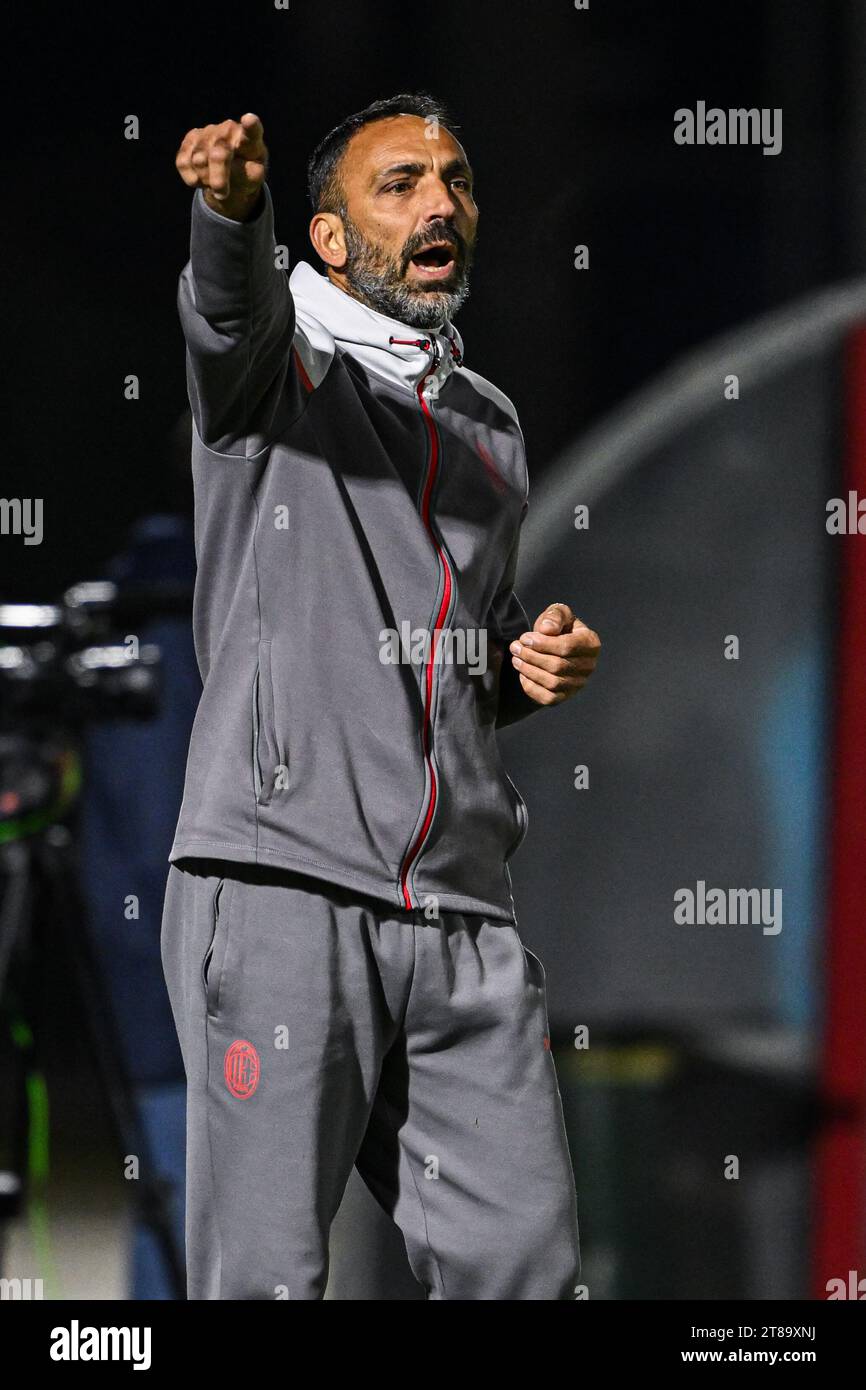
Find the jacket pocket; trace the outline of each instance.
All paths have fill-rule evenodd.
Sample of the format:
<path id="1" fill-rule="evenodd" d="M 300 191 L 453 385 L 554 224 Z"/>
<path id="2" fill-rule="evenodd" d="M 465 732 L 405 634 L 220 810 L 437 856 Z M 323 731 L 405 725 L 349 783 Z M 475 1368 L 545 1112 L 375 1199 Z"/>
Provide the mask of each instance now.
<path id="1" fill-rule="evenodd" d="M 524 954 L 530 969 L 530 974 L 535 974 L 535 981 L 541 989 L 545 989 L 546 985 L 546 974 L 545 969 L 539 957 L 522 943 Z"/>
<path id="2" fill-rule="evenodd" d="M 224 973 L 225 960 L 228 942 L 229 910 L 232 881 L 221 878 L 218 882 L 213 896 L 211 912 L 212 917 L 210 940 L 201 967 L 201 973 L 208 1015 L 216 1016 L 219 1010 L 221 985 Z"/>
<path id="3" fill-rule="evenodd" d="M 272 641 L 268 639 L 259 642 L 257 664 L 253 685 L 252 702 L 253 748 L 253 771 L 256 800 L 259 805 L 269 805 L 278 777 L 286 774 L 288 768 L 281 762 L 275 725 L 275 711 L 272 672 Z"/>
<path id="4" fill-rule="evenodd" d="M 505 856 L 506 860 L 510 859 L 521 845 L 528 831 L 528 811 L 524 800 L 511 778 L 505 772 L 505 776 L 513 806 L 518 829 L 515 838 L 512 842 Z"/>

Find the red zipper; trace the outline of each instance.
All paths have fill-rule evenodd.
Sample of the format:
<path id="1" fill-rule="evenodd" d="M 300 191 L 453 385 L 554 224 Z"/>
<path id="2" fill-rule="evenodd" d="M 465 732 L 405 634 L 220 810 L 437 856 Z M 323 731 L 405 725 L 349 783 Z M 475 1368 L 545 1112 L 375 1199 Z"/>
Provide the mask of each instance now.
<path id="1" fill-rule="evenodd" d="M 444 579 L 443 595 L 434 623 L 424 676 L 424 713 L 422 729 L 422 747 L 429 776 L 429 794 L 421 827 L 404 857 L 400 872 L 400 886 L 405 906 L 411 911 L 414 907 L 407 881 L 410 868 L 418 855 L 431 825 L 437 803 L 438 787 L 430 749 L 430 721 L 433 687 L 433 673 L 438 636 L 450 605 L 453 583 L 452 575 L 444 550 L 435 537 L 430 520 L 430 508 L 432 493 L 439 465 L 440 443 L 435 420 L 423 392 L 424 384 L 435 369 L 438 359 L 438 349 L 434 343 L 434 362 L 416 387 L 419 401 L 427 426 L 431 444 L 431 459 L 421 503 L 420 514 L 431 543 L 435 549 Z M 429 349 L 431 345 L 430 340 L 399 340 L 391 338 L 390 342 L 405 343 Z"/>

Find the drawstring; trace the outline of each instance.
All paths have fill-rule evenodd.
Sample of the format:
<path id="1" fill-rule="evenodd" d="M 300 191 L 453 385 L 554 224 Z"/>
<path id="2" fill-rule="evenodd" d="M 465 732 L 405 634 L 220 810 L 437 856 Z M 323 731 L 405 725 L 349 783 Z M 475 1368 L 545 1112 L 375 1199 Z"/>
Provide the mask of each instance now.
<path id="1" fill-rule="evenodd" d="M 392 336 L 389 339 L 389 343 L 393 344 L 410 345 L 421 348 L 426 351 L 433 350 L 433 361 L 430 371 L 435 371 L 439 364 L 441 355 L 437 341 L 427 338 L 412 340 L 405 340 L 397 339 Z"/>
<path id="2" fill-rule="evenodd" d="M 417 347 L 428 352 L 433 345 L 430 339 L 424 338 L 414 340 L 408 339 L 398 339 L 393 336 L 389 337 L 389 344 L 404 345 L 409 345 Z M 462 366 L 463 358 L 456 346 L 455 340 L 452 337 L 449 341 L 451 356 L 458 366 Z"/>

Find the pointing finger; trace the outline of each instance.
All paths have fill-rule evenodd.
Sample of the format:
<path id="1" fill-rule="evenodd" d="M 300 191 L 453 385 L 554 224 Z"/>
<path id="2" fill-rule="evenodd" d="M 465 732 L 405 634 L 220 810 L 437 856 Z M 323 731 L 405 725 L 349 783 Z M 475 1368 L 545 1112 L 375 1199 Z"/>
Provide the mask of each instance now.
<path id="1" fill-rule="evenodd" d="M 241 154 L 246 158 L 255 158 L 257 153 L 263 152 L 263 126 L 259 117 L 253 113 L 245 113 L 239 122 L 240 127 L 235 133 L 232 139 L 232 147 L 234 151 Z"/>

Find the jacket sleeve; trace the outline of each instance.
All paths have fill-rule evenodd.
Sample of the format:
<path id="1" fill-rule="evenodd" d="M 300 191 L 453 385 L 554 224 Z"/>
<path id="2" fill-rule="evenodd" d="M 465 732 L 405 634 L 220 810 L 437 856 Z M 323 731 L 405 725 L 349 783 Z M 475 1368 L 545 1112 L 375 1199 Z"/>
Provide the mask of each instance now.
<path id="1" fill-rule="evenodd" d="M 490 610 L 489 625 L 494 641 L 502 647 L 496 728 L 505 727 L 539 710 L 541 706 L 525 694 L 517 671 L 513 665 L 509 648 L 511 642 L 524 633 L 530 631 L 532 625 L 513 587 L 517 569 L 520 534 L 519 528 L 510 552 L 502 582 Z M 528 508 L 528 502 L 524 502 L 520 520 L 521 528 Z"/>
<path id="2" fill-rule="evenodd" d="M 192 196 L 190 258 L 179 278 L 178 309 L 186 343 L 187 388 L 196 429 L 206 446 L 219 452 L 242 455 L 258 452 L 270 439 L 288 374 L 295 375 L 292 347 L 296 319 L 286 271 L 275 267 L 274 220 L 270 191 L 266 183 L 255 211 L 246 222 L 233 221 L 210 209 L 200 188 Z"/>

